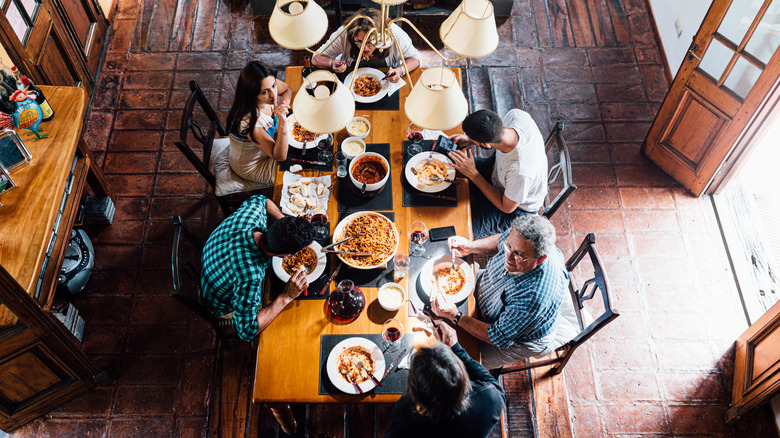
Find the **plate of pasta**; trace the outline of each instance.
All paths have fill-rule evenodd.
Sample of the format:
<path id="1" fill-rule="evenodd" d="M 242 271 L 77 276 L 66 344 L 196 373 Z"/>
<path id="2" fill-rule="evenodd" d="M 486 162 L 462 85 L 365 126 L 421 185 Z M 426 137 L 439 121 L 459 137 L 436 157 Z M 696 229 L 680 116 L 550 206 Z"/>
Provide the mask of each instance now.
<path id="1" fill-rule="evenodd" d="M 357 337 L 352 337 L 339 342 L 329 353 L 326 364 L 326 371 L 329 378 L 336 388 L 343 392 L 350 394 L 359 394 L 356 384 L 365 392 L 372 390 L 376 385 L 364 370 L 360 370 L 354 360 L 360 360 L 366 369 L 379 378 L 384 372 L 386 366 L 382 350 L 373 342 L 365 338 Z M 351 383 L 350 378 L 354 379 L 355 384 Z"/>
<path id="2" fill-rule="evenodd" d="M 455 258 L 455 269 L 452 269 L 452 257 L 449 253 L 443 256 L 431 258 L 422 268 L 419 279 L 422 287 L 426 294 L 430 296 L 434 292 L 440 292 L 444 294 L 450 302 L 457 303 L 463 301 L 474 291 L 475 285 L 475 277 L 473 268 L 464 260 L 460 258 Z"/>
<path id="3" fill-rule="evenodd" d="M 385 265 L 396 253 L 399 243 L 399 235 L 395 224 L 386 217 L 378 213 L 366 211 L 353 213 L 345 217 L 336 225 L 333 235 L 333 241 L 341 240 L 351 236 L 358 236 L 334 247 L 336 251 L 369 253 L 369 256 L 355 256 L 340 254 L 336 255 L 348 266 L 358 269 L 373 269 Z"/>
<path id="4" fill-rule="evenodd" d="M 356 102 L 365 103 L 373 103 L 379 101 L 388 93 L 389 85 L 389 81 L 383 79 L 386 74 L 376 68 L 362 67 L 356 71 L 350 72 L 345 79 L 344 84 L 348 86 L 352 79 L 353 75 L 357 75 L 354 83 L 352 87 L 352 93 Z"/>
<path id="5" fill-rule="evenodd" d="M 327 138 L 327 134 L 316 134 L 306 130 L 300 126 L 296 120 L 294 115 L 291 115 L 288 119 L 288 145 L 298 149 L 303 149 L 303 142 L 306 141 L 307 149 L 312 149 L 316 148 L 316 143 L 323 139 Z"/>
<path id="6" fill-rule="evenodd" d="M 445 179 L 455 180 L 456 171 L 452 166 L 450 159 L 441 153 L 435 152 L 431 153 L 427 152 L 423 152 L 415 155 L 409 159 L 405 167 L 404 172 L 405 177 L 411 186 L 420 191 L 428 193 L 435 193 L 443 191 L 452 184 L 443 180 Z M 432 157 L 432 161 L 428 162 L 428 157 Z M 434 177 L 439 177 L 437 182 Z M 418 173 L 415 175 L 412 169 Z"/>
<path id="7" fill-rule="evenodd" d="M 297 253 L 286 258 L 276 257 L 272 257 L 272 267 L 278 278 L 286 283 L 290 278 L 301 265 L 306 265 L 308 269 L 307 281 L 311 283 L 321 276 L 324 272 L 326 264 L 326 254 L 321 251 L 321 245 L 315 241 L 310 245 Z"/>

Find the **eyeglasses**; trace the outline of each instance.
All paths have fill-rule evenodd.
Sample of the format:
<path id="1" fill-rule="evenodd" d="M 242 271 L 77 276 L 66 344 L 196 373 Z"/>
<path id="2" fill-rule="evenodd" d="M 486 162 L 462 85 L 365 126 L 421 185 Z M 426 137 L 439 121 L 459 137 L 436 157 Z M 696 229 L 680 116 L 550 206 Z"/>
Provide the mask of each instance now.
<path id="1" fill-rule="evenodd" d="M 513 257 L 516 261 L 523 262 L 523 263 L 538 257 L 531 256 L 533 257 L 523 257 L 523 253 L 522 252 L 517 250 L 513 251 L 511 249 L 507 243 L 504 243 L 503 245 L 506 253 Z"/>
<path id="2" fill-rule="evenodd" d="M 363 42 L 363 40 L 354 40 L 354 43 L 358 46 L 362 46 Z M 373 47 L 373 46 L 370 42 L 366 42 L 366 47 Z"/>

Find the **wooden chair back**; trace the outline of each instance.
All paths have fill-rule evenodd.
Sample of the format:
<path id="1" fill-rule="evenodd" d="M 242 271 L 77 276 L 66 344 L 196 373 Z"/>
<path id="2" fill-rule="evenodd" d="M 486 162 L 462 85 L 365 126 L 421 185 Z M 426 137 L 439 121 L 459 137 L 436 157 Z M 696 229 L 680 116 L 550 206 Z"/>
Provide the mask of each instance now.
<path id="1" fill-rule="evenodd" d="M 182 221 L 181 216 L 173 216 L 173 224 L 175 229 L 171 255 L 173 286 L 173 291 L 171 295 L 196 313 L 213 327 L 218 337 L 230 351 L 233 347 L 232 339 L 238 338 L 229 320 L 217 318 L 203 303 L 200 284 L 201 272 L 201 256 L 204 244 Z"/>
<path id="2" fill-rule="evenodd" d="M 563 122 L 557 122 L 548 136 L 545 143 L 545 151 L 549 160 L 552 149 L 556 146 L 556 149 L 552 156 L 552 163 L 549 167 L 548 176 L 548 193 L 542 208 L 541 214 L 549 219 L 553 216 L 558 209 L 562 206 L 568 197 L 577 187 L 573 182 L 570 156 L 567 144 L 562 133 L 564 126 Z M 562 186 L 553 199 L 551 199 L 552 193 L 558 189 L 558 185 Z"/>

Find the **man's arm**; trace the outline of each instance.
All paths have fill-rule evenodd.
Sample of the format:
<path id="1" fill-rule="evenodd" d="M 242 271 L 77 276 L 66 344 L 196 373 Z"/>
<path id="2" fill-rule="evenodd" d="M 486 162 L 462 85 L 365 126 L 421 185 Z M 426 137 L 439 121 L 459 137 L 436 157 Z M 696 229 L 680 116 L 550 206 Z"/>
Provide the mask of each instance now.
<path id="1" fill-rule="evenodd" d="M 268 306 L 260 309 L 257 316 L 258 326 L 258 335 L 264 331 L 286 306 L 298 296 L 304 290 L 308 287 L 308 282 L 306 276 L 306 271 L 301 266 L 287 283 L 283 292 Z"/>
<path id="2" fill-rule="evenodd" d="M 505 213 L 511 213 L 519 206 L 519 202 L 514 201 L 508 198 L 503 191 L 494 186 L 479 173 L 476 168 L 475 162 L 468 149 L 465 153 L 461 151 L 458 150 L 449 152 L 449 156 L 454 161 L 453 166 L 456 170 L 473 182 L 490 202 L 501 211 Z"/>
<path id="3" fill-rule="evenodd" d="M 458 326 L 462 328 L 475 337 L 484 342 L 492 344 L 488 335 L 489 324 L 471 317 L 467 315 L 463 314 L 458 322 Z M 442 293 L 433 293 L 431 301 L 432 309 L 437 316 L 453 320 L 457 314 L 458 310 L 455 304 L 447 301 Z"/>
<path id="4" fill-rule="evenodd" d="M 269 198 L 266 199 L 266 212 L 269 218 L 273 221 L 280 219 L 285 216 L 284 215 L 277 205 Z"/>

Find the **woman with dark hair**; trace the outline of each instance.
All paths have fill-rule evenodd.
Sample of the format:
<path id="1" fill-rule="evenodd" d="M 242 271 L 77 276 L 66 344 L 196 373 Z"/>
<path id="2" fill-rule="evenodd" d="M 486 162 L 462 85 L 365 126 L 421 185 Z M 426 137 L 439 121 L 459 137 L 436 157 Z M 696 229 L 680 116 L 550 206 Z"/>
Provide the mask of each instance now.
<path id="1" fill-rule="evenodd" d="M 318 52 L 328 47 L 321 53 L 313 56 L 312 63 L 317 67 L 331 70 L 337 73 L 343 73 L 359 56 L 363 56 L 360 65 L 366 67 L 389 67 L 386 78 L 391 82 L 398 82 L 404 74 L 403 64 L 404 60 L 410 72 L 419 67 L 421 57 L 408 35 L 396 24 L 390 25 L 389 29 L 397 40 L 398 44 L 394 41 L 390 47 L 384 50 L 378 49 L 367 42 L 362 53 L 360 51 L 367 34 L 374 27 L 369 20 L 362 18 L 351 23 L 345 32 L 341 33 L 345 26 L 342 26 L 331 35 L 326 43 L 317 50 Z M 378 27 L 381 18 L 380 11 L 374 8 L 362 8 L 346 21 L 348 22 L 358 15 L 370 17 Z"/>
<path id="2" fill-rule="evenodd" d="M 286 160 L 288 148 L 288 125 L 287 114 L 289 110 L 292 91 L 286 83 L 276 79 L 274 72 L 259 61 L 251 61 L 242 69 L 237 82 L 234 102 L 227 117 L 226 126 L 230 136 L 230 166 L 237 175 L 247 180 L 259 182 L 274 183 L 275 167 L 278 161 Z"/>

